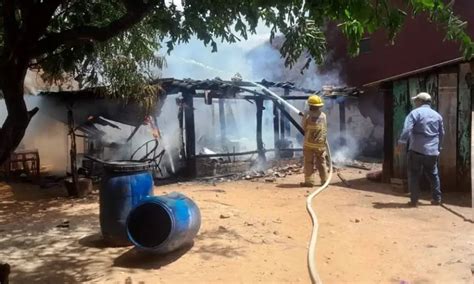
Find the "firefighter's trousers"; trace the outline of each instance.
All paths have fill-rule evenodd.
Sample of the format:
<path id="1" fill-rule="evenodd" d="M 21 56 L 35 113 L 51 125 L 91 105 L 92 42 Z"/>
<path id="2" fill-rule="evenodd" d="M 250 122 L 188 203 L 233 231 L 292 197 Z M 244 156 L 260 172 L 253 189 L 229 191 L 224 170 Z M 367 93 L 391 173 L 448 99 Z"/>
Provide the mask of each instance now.
<path id="1" fill-rule="evenodd" d="M 304 147 L 303 153 L 304 157 L 304 167 L 305 183 L 310 184 L 314 184 L 314 169 L 316 168 L 318 171 L 321 179 L 321 183 L 324 183 L 327 179 L 326 151 L 326 148 L 316 148 Z"/>

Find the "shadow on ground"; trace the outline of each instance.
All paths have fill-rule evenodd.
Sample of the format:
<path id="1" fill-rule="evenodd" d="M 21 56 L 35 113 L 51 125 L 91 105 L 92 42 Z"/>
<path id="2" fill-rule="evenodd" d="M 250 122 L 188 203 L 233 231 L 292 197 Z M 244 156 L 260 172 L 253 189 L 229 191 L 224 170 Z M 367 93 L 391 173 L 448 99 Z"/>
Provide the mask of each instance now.
<path id="1" fill-rule="evenodd" d="M 164 266 L 168 265 L 176 261 L 184 255 L 193 247 L 194 243 L 191 243 L 175 251 L 165 254 L 156 254 L 148 252 L 141 251 L 137 248 L 133 248 L 124 253 L 114 260 L 113 266 L 125 268 L 153 269 L 159 269 Z"/>
<path id="2" fill-rule="evenodd" d="M 312 189 L 309 187 L 303 187 L 298 183 L 291 183 L 289 184 L 277 184 L 276 186 L 277 188 L 286 189 Z"/>
<path id="3" fill-rule="evenodd" d="M 409 205 L 408 202 L 401 203 L 393 202 L 386 202 L 388 203 L 380 202 L 375 202 L 374 201 L 373 206 L 375 209 L 388 209 L 407 208 L 416 208 L 414 207 Z M 427 204 L 418 204 L 418 206 L 431 206 L 433 205 Z"/>
<path id="4" fill-rule="evenodd" d="M 359 179 L 349 180 L 350 188 L 342 182 L 337 183 L 332 185 L 340 187 L 363 191 L 373 192 L 378 193 L 401 197 L 406 196 L 407 198 L 407 202 L 409 201 L 408 194 L 396 191 L 388 184 L 372 182 L 364 178 Z M 443 193 L 443 203 L 449 205 L 453 205 L 463 207 L 471 207 L 471 198 L 469 192 L 449 192 L 447 193 Z M 421 200 L 430 201 L 431 199 L 431 194 L 425 191 L 421 193 Z M 387 205 L 390 206 L 397 206 L 395 205 Z"/>

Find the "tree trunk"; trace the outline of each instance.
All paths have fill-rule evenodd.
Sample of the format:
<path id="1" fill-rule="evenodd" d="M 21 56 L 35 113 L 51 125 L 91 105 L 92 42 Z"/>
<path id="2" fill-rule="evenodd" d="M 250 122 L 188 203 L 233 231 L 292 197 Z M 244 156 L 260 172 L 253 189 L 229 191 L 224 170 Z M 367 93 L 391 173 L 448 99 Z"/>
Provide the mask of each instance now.
<path id="1" fill-rule="evenodd" d="M 24 100 L 24 81 L 27 69 L 27 61 L 13 57 L 13 58 L 7 61 L 0 60 L 4 63 L 0 67 L 0 87 L 3 93 L 8 115 L 2 126 L 0 129 L 0 165 L 6 161 L 19 144 L 23 138 L 28 125 L 31 119 L 37 112 L 38 108 L 28 111 Z"/>

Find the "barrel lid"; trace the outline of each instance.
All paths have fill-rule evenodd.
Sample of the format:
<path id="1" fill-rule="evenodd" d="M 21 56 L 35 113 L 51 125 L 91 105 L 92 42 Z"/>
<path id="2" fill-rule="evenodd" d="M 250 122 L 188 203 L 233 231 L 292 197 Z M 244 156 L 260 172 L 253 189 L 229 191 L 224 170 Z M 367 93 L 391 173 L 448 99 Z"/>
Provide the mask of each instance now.
<path id="1" fill-rule="evenodd" d="M 150 170 L 151 168 L 151 164 L 147 162 L 125 161 L 115 161 L 111 162 L 108 162 L 104 164 L 104 168 L 108 171 L 115 172 L 134 172 Z"/>

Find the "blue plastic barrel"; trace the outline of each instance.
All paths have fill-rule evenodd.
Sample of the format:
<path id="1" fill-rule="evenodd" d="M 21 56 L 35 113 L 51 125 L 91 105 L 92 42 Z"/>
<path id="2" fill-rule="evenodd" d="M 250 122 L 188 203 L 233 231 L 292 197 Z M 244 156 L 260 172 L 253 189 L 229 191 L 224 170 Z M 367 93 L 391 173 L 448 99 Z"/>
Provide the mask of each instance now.
<path id="1" fill-rule="evenodd" d="M 149 169 L 149 164 L 133 162 L 112 162 L 104 165 L 105 174 L 102 179 L 102 184 L 100 190 L 100 222 L 101 230 L 104 240 L 110 244 L 115 245 L 130 245 L 127 234 L 126 223 L 127 217 L 134 206 L 153 193 L 153 179 Z"/>
<path id="2" fill-rule="evenodd" d="M 140 202 L 130 213 L 127 220 L 127 230 L 129 239 L 137 248 L 148 251 L 160 254 L 170 252 L 191 243 L 199 230 L 201 222 L 201 217 L 199 209 L 193 201 L 181 193 L 174 192 L 166 195 L 150 197 Z"/>

